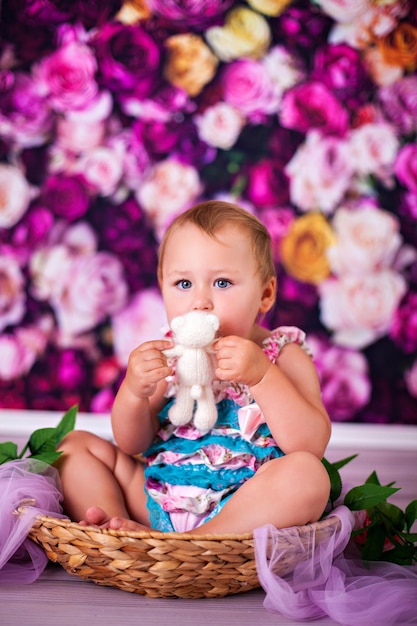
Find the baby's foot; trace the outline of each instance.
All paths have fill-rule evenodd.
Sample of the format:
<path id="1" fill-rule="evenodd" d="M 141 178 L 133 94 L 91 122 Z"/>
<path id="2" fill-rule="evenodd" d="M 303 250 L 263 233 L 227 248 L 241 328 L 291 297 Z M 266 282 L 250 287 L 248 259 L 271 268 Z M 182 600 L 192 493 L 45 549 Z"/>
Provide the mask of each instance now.
<path id="1" fill-rule="evenodd" d="M 144 530 L 149 531 L 149 527 L 127 518 L 119 517 L 110 517 L 104 510 L 99 507 L 93 506 L 86 510 L 86 519 L 79 522 L 79 524 L 84 526 L 89 525 L 94 525 L 103 528 L 107 528 L 116 530 L 137 531 L 142 531 Z"/>

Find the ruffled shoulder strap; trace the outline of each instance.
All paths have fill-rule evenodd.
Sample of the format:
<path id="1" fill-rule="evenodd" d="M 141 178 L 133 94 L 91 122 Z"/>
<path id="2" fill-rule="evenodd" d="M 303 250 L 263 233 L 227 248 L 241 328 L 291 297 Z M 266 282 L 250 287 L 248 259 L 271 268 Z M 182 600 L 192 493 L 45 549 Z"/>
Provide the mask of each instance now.
<path id="1" fill-rule="evenodd" d="M 312 353 L 306 341 L 306 335 L 304 331 L 294 326 L 281 326 L 271 331 L 270 335 L 263 343 L 264 347 L 264 351 L 270 360 L 275 363 L 278 358 L 280 352 L 284 346 L 290 343 L 295 343 L 301 347 L 310 357 Z"/>

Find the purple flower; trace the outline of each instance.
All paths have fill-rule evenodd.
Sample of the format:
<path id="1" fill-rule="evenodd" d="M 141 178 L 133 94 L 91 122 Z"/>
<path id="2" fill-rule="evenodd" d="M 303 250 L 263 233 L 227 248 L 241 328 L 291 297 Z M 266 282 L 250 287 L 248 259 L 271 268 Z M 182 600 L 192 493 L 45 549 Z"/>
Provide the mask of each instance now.
<path id="1" fill-rule="evenodd" d="M 156 266 L 157 262 L 156 251 L 156 241 L 150 224 L 145 214 L 133 198 L 130 198 L 118 206 L 108 203 L 101 202 L 94 205 L 91 212 L 91 221 L 99 235 L 99 247 L 108 250 L 118 257 L 123 266 L 126 279 L 130 292 L 134 293 L 148 286 L 154 285 L 156 281 Z"/>
<path id="2" fill-rule="evenodd" d="M 406 296 L 394 315 L 389 334 L 392 339 L 405 353 L 409 354 L 417 351 L 417 292 L 409 292 Z"/>
<path id="3" fill-rule="evenodd" d="M 181 134 L 182 124 L 172 120 L 165 121 L 155 120 L 138 120 L 133 126 L 134 139 L 140 144 L 144 146 L 150 155 L 158 156 L 162 156 L 166 155 L 173 150 L 177 143 Z"/>
<path id="4" fill-rule="evenodd" d="M 363 354 L 357 351 L 344 349 L 336 346 L 331 346 L 329 342 L 315 336 L 309 336 L 307 342 L 313 353 L 313 358 L 319 375 L 322 391 L 323 402 L 330 416 L 333 421 L 348 421 L 369 402 L 371 394 L 371 386 L 369 378 L 368 364 Z"/>
<path id="5" fill-rule="evenodd" d="M 79 177 L 58 174 L 51 176 L 47 179 L 42 192 L 42 199 L 45 207 L 49 209 L 56 215 L 72 221 L 84 216 L 88 209 L 89 205 L 89 197 L 87 191 Z"/>
<path id="6" fill-rule="evenodd" d="M 26 264 L 33 253 L 40 247 L 46 243 L 49 234 L 54 224 L 54 218 L 51 212 L 47 209 L 40 206 L 29 208 L 29 210 L 22 219 L 16 226 L 11 234 L 11 242 L 16 252 L 20 259 L 22 264 Z"/>
<path id="7" fill-rule="evenodd" d="M 409 135 L 417 130 L 417 75 L 406 76 L 390 85 L 381 88 L 379 92 L 378 97 L 382 107 L 383 112 L 386 118 L 397 130 L 401 134 Z"/>
<path id="8" fill-rule="evenodd" d="M 13 81 L 0 91 L 0 121 L 2 136 L 10 141 L 24 147 L 36 146 L 45 143 L 51 133 L 53 125 L 53 116 L 47 100 L 40 90 L 38 81 L 28 74 L 17 72 L 13 77 Z"/>
<path id="9" fill-rule="evenodd" d="M 8 4 L 13 6 L 9 7 L 10 14 L 5 16 L 11 18 L 12 14 L 18 16 L 19 20 L 27 26 L 53 26 L 71 19 L 71 3 L 48 0 L 13 0 Z M 32 30 L 29 32 L 32 34 Z"/>
<path id="10" fill-rule="evenodd" d="M 274 25 L 274 31 L 276 39 L 284 43 L 286 47 L 291 48 L 310 49 L 314 47 L 317 41 L 327 40 L 330 29 L 334 22 L 319 9 L 313 6 L 312 8 L 300 6 L 298 7 L 290 7 L 284 12 L 280 16 Z"/>
<path id="11" fill-rule="evenodd" d="M 87 29 L 101 27 L 107 22 L 118 12 L 122 5 L 122 0 L 73 0 L 69 4 L 76 19 L 84 25 Z"/>
<path id="12" fill-rule="evenodd" d="M 348 127 L 348 116 L 347 111 L 327 87 L 321 82 L 316 81 L 300 84 L 287 91 L 283 98 L 279 115 L 282 126 L 305 133 L 312 129 L 317 129 L 326 134 L 334 134 L 343 135 Z"/>
<path id="13" fill-rule="evenodd" d="M 352 109 L 356 109 L 359 105 L 364 103 L 369 97 L 372 85 L 360 55 L 358 51 L 345 44 L 338 45 L 329 45 L 323 46 L 316 51 L 312 75 L 312 79 L 322 83 L 342 102 Z"/>
<path id="14" fill-rule="evenodd" d="M 245 194 L 252 203 L 258 207 L 263 208 L 288 204 L 289 200 L 289 179 L 283 171 L 281 164 L 273 159 L 264 158 L 256 164 L 249 167 L 247 171 L 248 184 L 245 190 Z"/>
<path id="15" fill-rule="evenodd" d="M 160 50 L 152 37 L 138 25 L 132 26 L 113 22 L 105 25 L 94 40 L 99 68 L 99 81 L 102 86 L 113 91 L 117 98 L 120 91 L 122 96 L 127 93 L 134 95 L 139 99 L 148 97 L 152 92 L 159 79 Z"/>
<path id="16" fill-rule="evenodd" d="M 234 0 L 147 0 L 147 3 L 152 12 L 167 20 L 180 24 L 182 28 L 193 27 L 197 30 L 205 30 L 207 26 L 219 20 L 232 4 Z"/>
<path id="17" fill-rule="evenodd" d="M 402 147 L 397 156 L 394 168 L 395 173 L 400 183 L 406 187 L 411 193 L 417 193 L 417 144 L 407 144 Z"/>

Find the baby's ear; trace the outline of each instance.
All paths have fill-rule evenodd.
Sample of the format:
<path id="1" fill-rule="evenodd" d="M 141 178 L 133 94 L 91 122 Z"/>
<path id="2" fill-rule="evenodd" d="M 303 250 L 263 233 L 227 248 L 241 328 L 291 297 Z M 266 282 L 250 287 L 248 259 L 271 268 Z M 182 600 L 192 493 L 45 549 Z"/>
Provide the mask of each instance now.
<path id="1" fill-rule="evenodd" d="M 219 320 L 217 316 L 213 314 L 208 314 L 207 317 L 207 319 L 211 325 L 214 331 L 217 331 L 219 327 Z"/>

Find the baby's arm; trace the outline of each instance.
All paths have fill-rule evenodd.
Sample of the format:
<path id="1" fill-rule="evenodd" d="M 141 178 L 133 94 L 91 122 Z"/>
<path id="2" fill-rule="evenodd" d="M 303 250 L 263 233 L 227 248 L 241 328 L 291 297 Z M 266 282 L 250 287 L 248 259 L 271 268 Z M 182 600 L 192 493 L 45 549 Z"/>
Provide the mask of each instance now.
<path id="1" fill-rule="evenodd" d="M 321 459 L 330 436 L 330 421 L 321 399 L 321 392 L 317 374 L 311 359 L 297 344 L 289 344 L 282 349 L 277 364 L 273 365 L 258 345 L 249 340 L 232 336 L 222 338 L 216 345 L 218 364 L 216 376 L 222 380 L 236 381 L 248 385 L 253 398 L 259 405 L 274 438 L 285 453 L 302 450 L 311 452 Z"/>
<path id="2" fill-rule="evenodd" d="M 112 410 L 112 427 L 115 440 L 118 446 L 128 454 L 136 454 L 145 450 L 152 443 L 159 426 L 157 414 L 164 404 L 165 400 L 164 395 L 166 384 L 165 378 L 172 374 L 172 369 L 168 366 L 166 358 L 162 351 L 171 347 L 173 342 L 165 340 L 148 341 L 141 345 L 132 352 L 129 359 L 125 377 L 116 396 Z"/>

